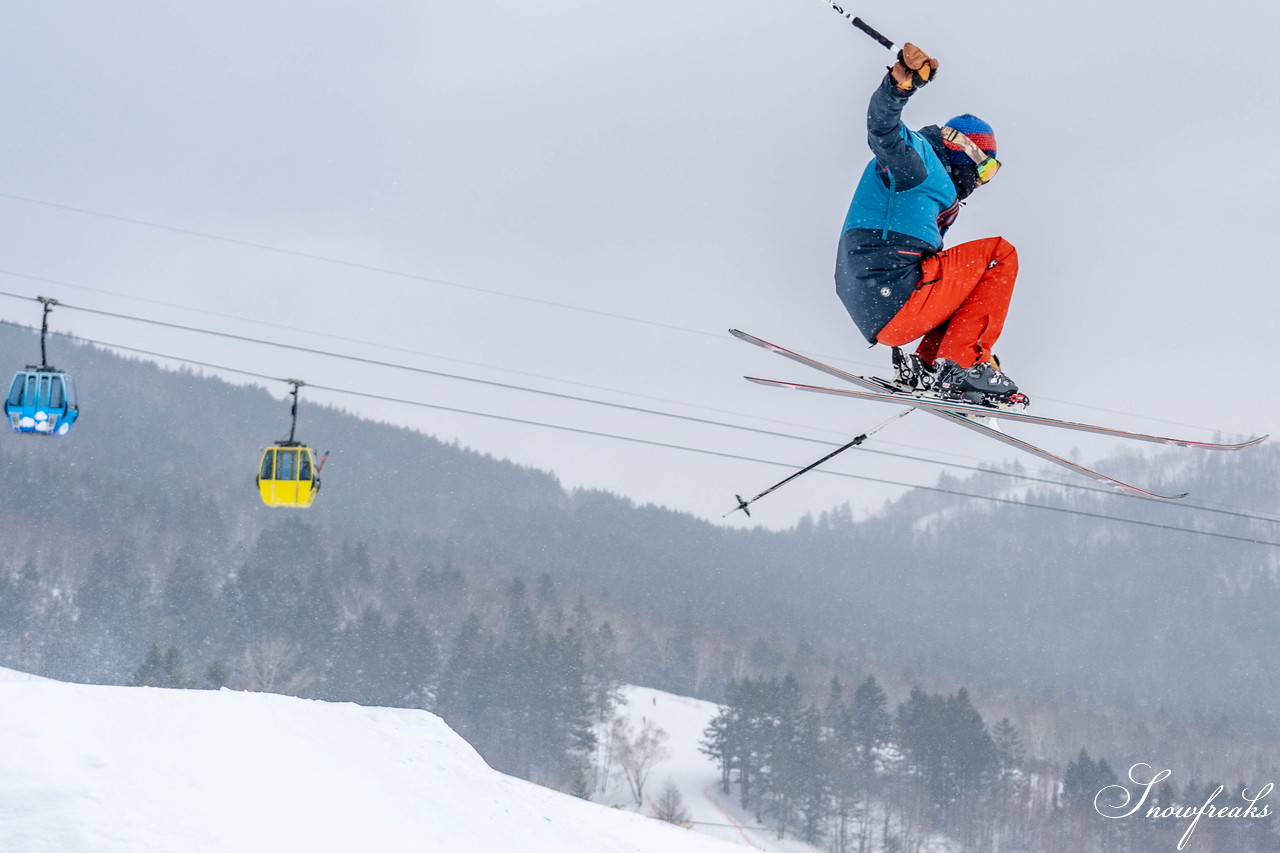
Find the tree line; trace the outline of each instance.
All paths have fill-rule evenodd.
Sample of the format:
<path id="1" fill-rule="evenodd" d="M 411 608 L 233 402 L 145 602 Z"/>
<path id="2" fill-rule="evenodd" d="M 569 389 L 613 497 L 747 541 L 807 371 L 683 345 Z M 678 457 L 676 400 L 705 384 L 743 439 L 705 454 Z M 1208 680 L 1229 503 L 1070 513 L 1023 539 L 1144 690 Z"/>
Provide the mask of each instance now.
<path id="1" fill-rule="evenodd" d="M 1029 757 L 1015 726 L 1006 717 L 989 728 L 963 688 L 950 695 L 929 693 L 917 687 L 894 710 L 874 676 L 868 676 L 851 693 L 836 679 L 824 705 L 805 703 L 795 678 L 739 679 L 730 685 L 728 700 L 706 729 L 700 749 L 718 764 L 722 793 L 736 794 L 742 807 L 777 830 L 779 837 L 792 836 L 839 853 L 921 853 L 932 839 L 943 835 L 962 850 L 986 853 L 1012 851 L 1144 853 L 1174 849 L 1189 820 L 1171 820 L 1171 803 L 1199 804 L 1218 786 L 1189 783 L 1183 790 L 1165 783 L 1134 819 L 1108 820 L 1095 809 L 1095 798 L 1105 787 L 1117 785 L 1117 776 L 1104 759 L 1094 760 L 1085 749 L 1065 766 Z M 1199 843 L 1220 844 L 1236 853 L 1280 850 L 1280 839 L 1269 820 L 1230 820 L 1198 826 Z M 1148 809 L 1165 808 L 1164 818 Z"/>
<path id="2" fill-rule="evenodd" d="M 19 571 L 0 571 L 0 664 L 66 680 L 181 688 L 230 687 L 375 706 L 417 708 L 437 712 L 497 769 L 568 790 L 585 788 L 598 722 L 610 718 L 620 682 L 620 657 L 611 625 L 596 620 L 582 598 L 568 613 L 550 591 L 531 593 L 522 580 L 512 580 L 499 600 L 487 600 L 445 565 L 406 572 L 393 563 L 375 572 L 367 549 L 356 543 L 328 555 L 308 525 L 290 521 L 271 530 L 233 571 L 221 578 L 200 553 L 184 553 L 157 585 L 133 551 L 96 552 L 76 586 L 56 591 L 29 560 Z"/>

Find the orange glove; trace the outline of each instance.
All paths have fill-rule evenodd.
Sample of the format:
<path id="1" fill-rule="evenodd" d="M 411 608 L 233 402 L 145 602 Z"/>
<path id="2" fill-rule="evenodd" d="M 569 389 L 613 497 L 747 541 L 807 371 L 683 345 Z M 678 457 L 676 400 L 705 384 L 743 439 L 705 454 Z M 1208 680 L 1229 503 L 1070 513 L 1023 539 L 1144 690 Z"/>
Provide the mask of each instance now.
<path id="1" fill-rule="evenodd" d="M 924 86 L 934 78 L 939 64 L 937 59 L 932 58 L 921 49 L 909 42 L 898 53 L 897 62 L 889 69 L 899 90 L 907 91 Z"/>

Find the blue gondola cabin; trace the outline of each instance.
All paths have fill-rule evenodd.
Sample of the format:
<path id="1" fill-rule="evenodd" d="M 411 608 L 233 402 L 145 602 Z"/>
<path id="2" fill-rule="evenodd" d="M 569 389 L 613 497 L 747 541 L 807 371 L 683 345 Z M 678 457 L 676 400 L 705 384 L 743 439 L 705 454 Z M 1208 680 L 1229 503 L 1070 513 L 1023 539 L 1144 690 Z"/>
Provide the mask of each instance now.
<path id="1" fill-rule="evenodd" d="M 51 370 L 30 369 L 16 373 L 6 399 L 5 410 L 13 431 L 20 433 L 65 436 L 79 415 L 74 385 L 69 374 Z"/>

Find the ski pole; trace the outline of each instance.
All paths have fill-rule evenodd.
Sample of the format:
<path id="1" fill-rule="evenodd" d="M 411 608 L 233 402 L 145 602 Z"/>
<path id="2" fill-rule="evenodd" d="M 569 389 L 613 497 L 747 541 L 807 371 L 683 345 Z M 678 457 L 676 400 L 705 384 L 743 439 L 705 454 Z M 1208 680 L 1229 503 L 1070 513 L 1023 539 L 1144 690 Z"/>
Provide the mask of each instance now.
<path id="1" fill-rule="evenodd" d="M 726 517 L 736 511 L 741 510 L 750 518 L 749 505 L 778 489 L 787 483 L 812 470 L 847 450 L 860 445 L 871 436 L 895 421 L 910 413 L 915 408 L 907 408 L 900 411 L 882 423 L 870 430 L 857 436 L 847 443 L 805 467 L 797 471 L 748 500 L 744 500 L 740 495 L 734 494 L 738 502 L 738 506 L 721 516 Z"/>
<path id="2" fill-rule="evenodd" d="M 896 47 L 895 43 L 866 23 L 859 17 L 854 16 L 832 0 L 825 0 L 831 8 L 844 17 L 855 27 L 865 33 L 884 47 L 892 52 Z"/>

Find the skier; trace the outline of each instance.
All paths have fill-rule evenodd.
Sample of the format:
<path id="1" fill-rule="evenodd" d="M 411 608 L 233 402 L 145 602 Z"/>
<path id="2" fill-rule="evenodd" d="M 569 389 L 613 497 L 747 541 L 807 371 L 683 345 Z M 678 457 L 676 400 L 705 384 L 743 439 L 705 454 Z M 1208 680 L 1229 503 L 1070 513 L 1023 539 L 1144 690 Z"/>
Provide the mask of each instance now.
<path id="1" fill-rule="evenodd" d="M 943 238 L 965 199 L 998 171 L 995 137 L 989 124 L 970 114 L 959 115 L 943 125 L 909 131 L 900 118 L 908 98 L 937 75 L 938 61 L 908 42 L 872 97 L 868 109 L 868 141 L 874 157 L 862 174 L 842 230 L 836 269 L 836 292 L 867 341 L 894 347 L 895 384 L 906 390 L 919 390 L 981 402 L 1008 402 L 1018 386 L 1000 370 L 990 350 L 1001 334 L 1018 268 L 1016 249 L 1001 237 L 981 239 L 943 250 Z M 921 338 L 914 354 L 904 355 L 899 347 Z"/>

